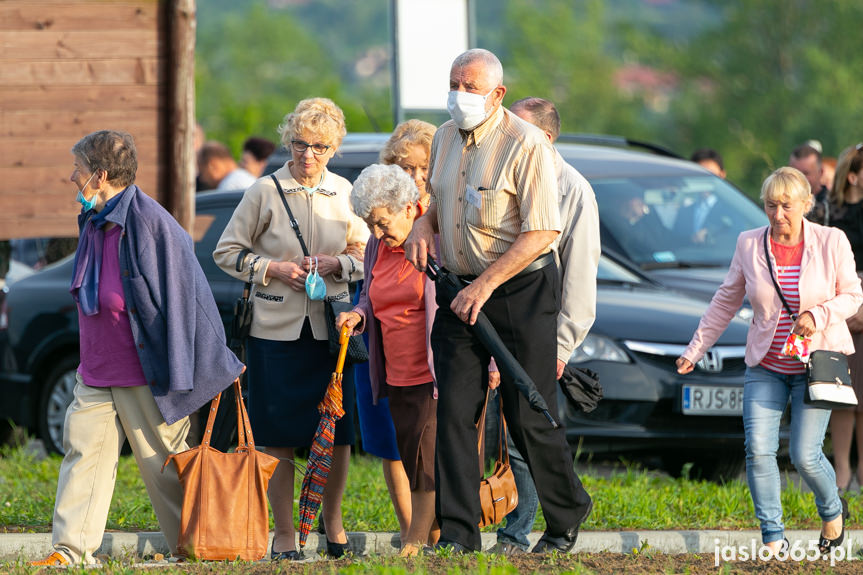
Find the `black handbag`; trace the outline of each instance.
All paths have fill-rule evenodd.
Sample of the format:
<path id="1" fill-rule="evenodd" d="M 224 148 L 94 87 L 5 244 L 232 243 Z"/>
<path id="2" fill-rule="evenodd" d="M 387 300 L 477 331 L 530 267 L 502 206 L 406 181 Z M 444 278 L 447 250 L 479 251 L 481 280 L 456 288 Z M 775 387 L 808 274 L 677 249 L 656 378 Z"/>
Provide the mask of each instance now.
<path id="1" fill-rule="evenodd" d="M 340 334 L 335 325 L 335 318 L 342 312 L 351 311 L 354 307 L 348 302 L 325 300 L 324 305 L 328 336 L 329 352 L 332 357 L 338 357 L 341 346 L 339 342 Z M 350 336 L 348 346 L 346 361 L 350 363 L 362 363 L 368 361 L 369 357 L 367 349 L 361 336 Z M 305 257 L 311 257 L 300 231 L 299 226 L 286 200 L 282 186 L 274 174 L 270 175 L 275 184 L 280 198 L 287 213 L 292 227 L 297 237 Z"/>
<path id="2" fill-rule="evenodd" d="M 337 357 L 340 349 L 339 336 L 335 321 L 339 313 L 348 312 L 352 311 L 353 306 L 350 302 L 344 301 L 335 301 L 325 300 L 325 314 L 328 333 L 329 352 L 331 356 Z M 361 335 L 358 335 L 349 337 L 346 359 L 348 363 L 363 363 L 368 361 L 369 357 L 365 343 Z"/>
<path id="3" fill-rule="evenodd" d="M 807 392 L 804 396 L 804 402 L 814 406 L 829 409 L 840 409 L 856 406 L 858 401 L 851 383 L 850 369 L 848 365 L 847 356 L 839 352 L 824 350 L 815 350 L 810 355 L 807 370 L 808 381 Z"/>
<path id="4" fill-rule="evenodd" d="M 847 356 L 839 352 L 824 350 L 814 350 L 810 354 L 807 366 L 807 390 L 804 396 L 804 403 L 826 409 L 838 409 L 856 406 L 858 401 L 851 383 L 850 370 L 847 360 Z M 771 278 L 782 303 L 792 320 L 796 321 L 797 315 L 792 313 L 788 304 L 775 278 L 768 248 L 767 235 L 769 231 L 765 230 L 763 239 L 766 259 Z"/>
<path id="5" fill-rule="evenodd" d="M 251 298 L 252 282 L 255 265 L 260 258 L 256 257 L 249 265 L 249 281 L 245 282 L 242 294 L 235 302 L 231 330 L 229 346 L 241 361 L 245 361 L 245 342 L 249 336 L 252 322 L 254 304 Z M 250 250 L 244 249 L 238 255 L 235 268 L 238 272 L 242 271 L 244 260 Z"/>

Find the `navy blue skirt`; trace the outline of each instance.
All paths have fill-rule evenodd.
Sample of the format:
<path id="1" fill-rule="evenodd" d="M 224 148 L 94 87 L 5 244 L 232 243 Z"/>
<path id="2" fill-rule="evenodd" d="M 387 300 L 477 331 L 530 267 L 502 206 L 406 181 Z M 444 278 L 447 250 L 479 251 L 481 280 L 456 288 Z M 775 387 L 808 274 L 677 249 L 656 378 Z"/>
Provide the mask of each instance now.
<path id="1" fill-rule="evenodd" d="M 329 355 L 328 342 L 313 339 L 309 322 L 305 322 L 299 339 L 294 341 L 278 341 L 249 337 L 247 347 L 249 400 L 248 411 L 256 444 L 269 447 L 309 447 L 321 417 L 316 407 L 323 398 L 337 360 Z M 354 371 L 348 366 L 343 373 L 343 406 L 346 414 L 336 422 L 334 445 L 353 445 L 355 441 L 354 423 L 355 405 Z"/>
<path id="2" fill-rule="evenodd" d="M 394 425 L 389 408 L 389 402 L 387 397 L 380 397 L 376 406 L 373 402 L 369 370 L 369 362 L 354 365 L 354 371 L 357 401 L 357 410 L 363 451 L 379 457 L 391 460 L 400 460 Z M 358 302 L 363 280 L 359 280 L 353 302 L 355 306 Z M 366 331 L 362 336 L 368 349 L 368 335 Z"/>

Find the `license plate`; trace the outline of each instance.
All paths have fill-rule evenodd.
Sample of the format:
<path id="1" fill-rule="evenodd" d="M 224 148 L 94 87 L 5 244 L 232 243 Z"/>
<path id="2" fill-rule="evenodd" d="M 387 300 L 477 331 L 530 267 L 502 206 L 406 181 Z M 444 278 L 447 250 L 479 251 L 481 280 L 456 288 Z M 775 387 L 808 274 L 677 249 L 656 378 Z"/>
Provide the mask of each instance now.
<path id="1" fill-rule="evenodd" d="M 718 415 L 722 416 L 737 415 L 742 415 L 743 409 L 743 387 L 712 386 L 698 385 L 683 385 L 682 390 L 682 412 L 686 415 Z"/>

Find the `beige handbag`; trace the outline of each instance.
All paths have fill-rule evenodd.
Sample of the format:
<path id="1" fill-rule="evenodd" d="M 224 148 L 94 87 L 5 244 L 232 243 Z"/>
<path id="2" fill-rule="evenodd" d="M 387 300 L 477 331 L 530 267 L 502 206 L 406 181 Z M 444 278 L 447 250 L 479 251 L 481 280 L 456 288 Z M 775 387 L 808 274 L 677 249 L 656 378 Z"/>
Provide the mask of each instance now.
<path id="1" fill-rule="evenodd" d="M 177 554 L 183 557 L 207 560 L 236 560 L 256 561 L 265 557 L 269 539 L 269 520 L 267 500 L 267 485 L 279 462 L 276 457 L 256 451 L 248 416 L 242 398 L 239 379 L 234 384 L 237 411 L 238 433 L 238 444 L 235 452 L 223 453 L 209 446 L 221 393 L 211 402 L 210 411 L 202 443 L 198 446 L 183 452 L 170 455 L 164 465 L 173 459 L 184 492 Z"/>

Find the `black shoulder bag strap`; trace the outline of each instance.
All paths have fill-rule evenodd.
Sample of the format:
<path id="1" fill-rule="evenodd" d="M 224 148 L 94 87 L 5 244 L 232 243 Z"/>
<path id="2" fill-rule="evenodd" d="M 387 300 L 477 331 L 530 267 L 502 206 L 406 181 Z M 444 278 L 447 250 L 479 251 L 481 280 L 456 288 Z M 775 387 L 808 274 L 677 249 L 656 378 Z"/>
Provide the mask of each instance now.
<path id="1" fill-rule="evenodd" d="M 293 215 L 291 210 L 286 200 L 285 194 L 280 183 L 274 174 L 270 175 L 277 188 L 278 193 L 290 220 L 291 226 L 294 231 L 301 246 L 303 252 L 306 257 L 310 256 L 297 222 Z"/>
<path id="2" fill-rule="evenodd" d="M 770 275 L 777 293 L 792 321 L 796 321 L 797 315 L 792 312 L 783 294 L 774 274 L 773 267 L 771 261 L 770 252 L 768 246 L 768 234 L 769 228 L 767 228 L 764 233 L 763 240 L 765 255 Z"/>

